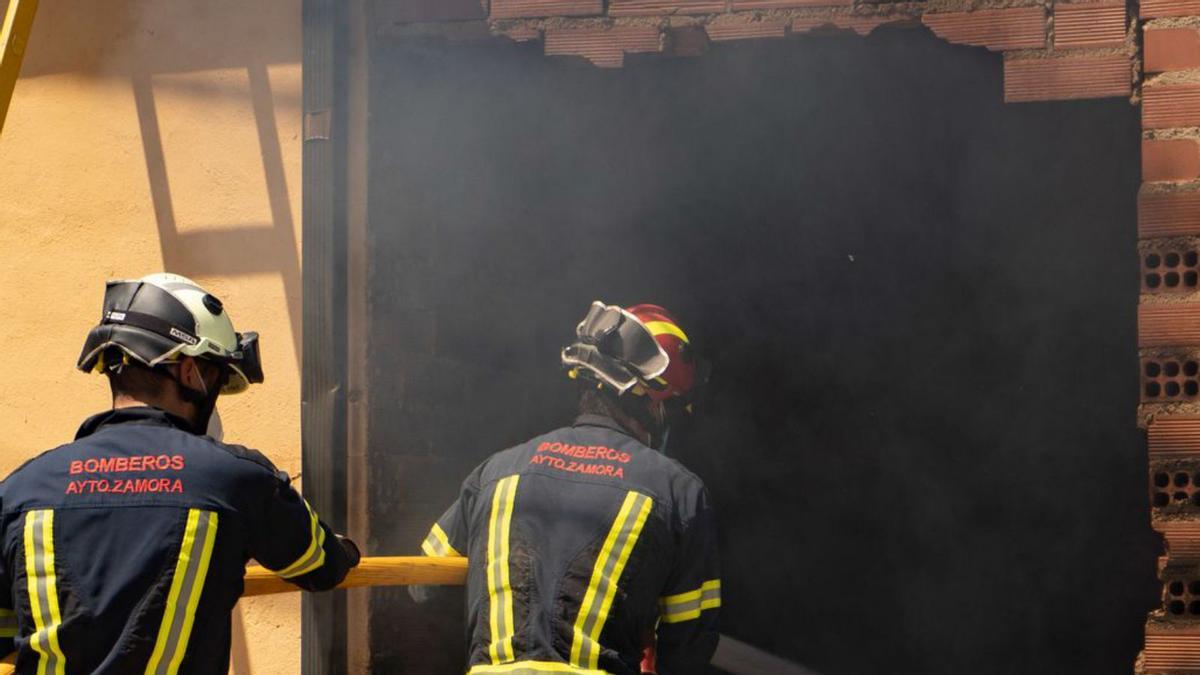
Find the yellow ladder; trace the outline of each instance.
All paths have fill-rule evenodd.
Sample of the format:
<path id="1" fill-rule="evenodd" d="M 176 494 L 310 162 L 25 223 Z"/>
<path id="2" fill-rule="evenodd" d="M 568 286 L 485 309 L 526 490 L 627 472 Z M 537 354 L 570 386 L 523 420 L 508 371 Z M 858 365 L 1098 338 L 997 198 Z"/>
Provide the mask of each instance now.
<path id="1" fill-rule="evenodd" d="M 2 132 L 4 124 L 19 73 L 38 5 L 38 0 L 8 0 L 8 6 L 3 26 L 0 30 L 0 132 Z"/>

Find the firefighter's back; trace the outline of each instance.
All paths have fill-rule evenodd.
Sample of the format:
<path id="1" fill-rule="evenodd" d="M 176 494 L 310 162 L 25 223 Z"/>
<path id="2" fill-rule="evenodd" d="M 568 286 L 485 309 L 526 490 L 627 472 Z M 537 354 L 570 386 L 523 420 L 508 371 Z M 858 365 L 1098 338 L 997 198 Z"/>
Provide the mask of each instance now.
<path id="1" fill-rule="evenodd" d="M 704 497 L 702 482 L 676 462 L 643 445 L 606 418 L 583 418 L 574 426 L 560 429 L 495 455 L 478 470 L 478 495 L 468 507 L 470 573 L 468 583 L 472 673 L 485 673 L 500 665 L 522 664 L 532 672 L 561 672 L 564 663 L 577 672 L 637 673 L 643 648 L 652 644 L 660 614 L 659 601 L 677 570 L 676 560 L 683 527 Z"/>
<path id="2" fill-rule="evenodd" d="M 82 438 L 33 459 L 0 484 L 3 592 L 7 637 L 15 637 L 19 672 L 58 673 L 223 673 L 227 671 L 231 609 L 240 594 L 249 533 L 256 525 L 247 520 L 251 499 L 277 478 L 270 463 L 258 453 L 182 431 L 163 413 L 148 407 L 99 415 L 81 429 Z"/>

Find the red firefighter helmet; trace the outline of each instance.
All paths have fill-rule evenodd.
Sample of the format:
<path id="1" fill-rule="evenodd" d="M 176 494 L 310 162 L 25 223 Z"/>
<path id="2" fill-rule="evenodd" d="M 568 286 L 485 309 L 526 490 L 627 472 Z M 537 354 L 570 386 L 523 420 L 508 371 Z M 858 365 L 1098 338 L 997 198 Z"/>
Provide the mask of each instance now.
<path id="1" fill-rule="evenodd" d="M 651 304 L 639 304 L 626 309 L 642 323 L 667 356 L 668 362 L 662 373 L 648 382 L 646 388 L 650 397 L 657 401 L 664 401 L 676 397 L 688 395 L 696 384 L 697 374 L 697 364 L 690 345 L 690 340 L 674 318 L 668 311 L 660 306 Z"/>
<path id="2" fill-rule="evenodd" d="M 658 305 L 640 304 L 626 309 L 596 301 L 576 329 L 577 339 L 562 351 L 562 360 L 572 377 L 583 376 L 608 385 L 621 394 L 631 391 L 635 394 L 647 395 L 657 403 L 680 397 L 683 401 L 704 377 L 692 352 L 688 337 L 668 311 Z"/>

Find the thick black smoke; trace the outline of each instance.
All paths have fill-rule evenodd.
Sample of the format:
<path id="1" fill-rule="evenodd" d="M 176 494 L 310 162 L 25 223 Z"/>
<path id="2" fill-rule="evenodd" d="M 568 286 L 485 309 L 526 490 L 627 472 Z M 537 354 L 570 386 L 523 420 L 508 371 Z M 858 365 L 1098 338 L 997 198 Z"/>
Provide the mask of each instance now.
<path id="1" fill-rule="evenodd" d="M 1000 55 L 945 44 L 920 31 L 881 31 L 870 37 L 809 38 L 718 47 L 699 60 L 631 60 L 620 72 L 541 57 L 536 47 L 430 47 L 381 42 L 373 63 L 372 112 L 372 553 L 414 553 L 429 524 L 454 497 L 459 479 L 487 454 L 568 420 L 573 390 L 557 370 L 557 351 L 592 300 L 660 303 L 675 311 L 714 363 L 714 377 L 693 424 L 673 437 L 674 453 L 707 481 L 722 515 L 724 565 L 724 631 L 829 675 L 880 673 L 1129 673 L 1145 613 L 1155 604 L 1154 544 L 1146 505 L 1145 450 L 1133 416 L 1137 396 L 1135 206 L 1138 141 L 1136 110 L 1125 101 L 1003 105 Z M 371 649 L 379 672 L 454 672 L 461 664 L 461 597 L 418 610 L 401 591 L 375 594 Z"/>

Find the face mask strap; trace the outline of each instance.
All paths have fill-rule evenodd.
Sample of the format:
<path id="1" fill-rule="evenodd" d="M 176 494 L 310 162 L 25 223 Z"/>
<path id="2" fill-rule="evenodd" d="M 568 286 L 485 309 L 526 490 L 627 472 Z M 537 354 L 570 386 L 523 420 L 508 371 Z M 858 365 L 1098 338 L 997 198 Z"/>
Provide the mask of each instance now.
<path id="1" fill-rule="evenodd" d="M 215 409 L 216 402 L 222 387 L 222 381 L 227 376 L 219 376 L 217 381 L 211 389 L 207 385 L 202 368 L 197 361 L 197 367 L 201 383 L 202 390 L 194 389 L 186 385 L 181 378 L 174 374 L 170 375 L 179 385 L 181 398 L 192 405 L 196 413 L 196 420 L 191 420 L 195 434 L 204 435 L 207 431 L 209 422 Z M 224 366 L 217 365 L 223 374 L 227 372 Z"/>

